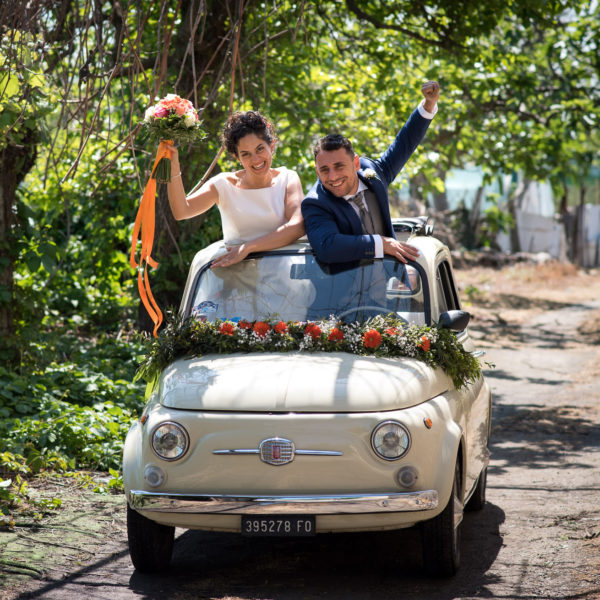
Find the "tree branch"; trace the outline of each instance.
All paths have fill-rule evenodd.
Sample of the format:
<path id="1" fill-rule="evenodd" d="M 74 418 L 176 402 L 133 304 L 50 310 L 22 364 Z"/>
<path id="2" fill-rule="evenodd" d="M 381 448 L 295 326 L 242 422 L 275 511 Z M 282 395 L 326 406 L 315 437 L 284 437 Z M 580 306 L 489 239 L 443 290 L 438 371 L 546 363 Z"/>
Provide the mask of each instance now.
<path id="1" fill-rule="evenodd" d="M 396 31 L 418 41 L 427 46 L 433 45 L 444 49 L 459 48 L 465 50 L 464 46 L 456 42 L 452 42 L 451 38 L 437 39 L 432 39 L 431 36 L 425 37 L 422 35 L 399 25 L 389 24 L 379 20 L 378 19 L 362 10 L 355 0 L 346 0 L 347 8 L 360 19 L 369 23 L 378 29 Z M 435 29 L 433 24 L 430 20 L 429 24 L 431 29 Z"/>

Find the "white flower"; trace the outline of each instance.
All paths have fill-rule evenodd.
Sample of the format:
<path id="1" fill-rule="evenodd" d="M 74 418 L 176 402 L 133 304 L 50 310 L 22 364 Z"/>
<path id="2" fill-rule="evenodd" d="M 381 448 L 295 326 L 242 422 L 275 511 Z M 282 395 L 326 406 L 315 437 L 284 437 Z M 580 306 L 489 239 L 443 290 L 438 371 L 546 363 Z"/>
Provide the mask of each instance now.
<path id="1" fill-rule="evenodd" d="M 148 108 L 145 112 L 144 119 L 144 121 L 149 122 L 153 120 L 154 116 L 154 106 Z"/>
<path id="2" fill-rule="evenodd" d="M 196 122 L 194 114 L 189 112 L 184 115 L 184 123 L 186 127 L 190 128 L 194 126 Z"/>
<path id="3" fill-rule="evenodd" d="M 370 168 L 366 168 L 363 172 L 364 177 L 368 179 L 374 179 L 372 178 L 378 179 L 377 174 L 374 169 Z"/>

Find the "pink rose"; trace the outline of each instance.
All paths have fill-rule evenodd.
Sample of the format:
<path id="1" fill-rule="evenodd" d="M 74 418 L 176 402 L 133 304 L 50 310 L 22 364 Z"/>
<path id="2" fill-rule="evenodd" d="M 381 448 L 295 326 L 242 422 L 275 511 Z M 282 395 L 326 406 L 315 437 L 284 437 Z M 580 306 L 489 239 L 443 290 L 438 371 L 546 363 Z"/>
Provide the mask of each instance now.
<path id="1" fill-rule="evenodd" d="M 158 106 L 154 111 L 154 117 L 157 118 L 164 118 L 169 116 L 169 111 L 166 107 Z"/>

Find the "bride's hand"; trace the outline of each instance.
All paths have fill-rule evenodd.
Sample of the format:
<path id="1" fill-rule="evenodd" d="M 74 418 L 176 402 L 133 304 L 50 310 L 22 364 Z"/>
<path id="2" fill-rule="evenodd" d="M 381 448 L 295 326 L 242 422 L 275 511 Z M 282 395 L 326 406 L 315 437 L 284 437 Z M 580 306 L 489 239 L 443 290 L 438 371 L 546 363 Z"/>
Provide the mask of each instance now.
<path id="1" fill-rule="evenodd" d="M 221 267 L 228 267 L 241 261 L 250 253 L 243 243 L 242 245 L 232 247 L 228 247 L 227 253 L 214 260 L 210 268 Z"/>
<path id="2" fill-rule="evenodd" d="M 175 174 L 181 171 L 179 160 L 178 151 L 175 145 L 171 144 L 167 144 L 165 140 L 162 141 L 170 152 L 170 156 L 172 172 Z"/>

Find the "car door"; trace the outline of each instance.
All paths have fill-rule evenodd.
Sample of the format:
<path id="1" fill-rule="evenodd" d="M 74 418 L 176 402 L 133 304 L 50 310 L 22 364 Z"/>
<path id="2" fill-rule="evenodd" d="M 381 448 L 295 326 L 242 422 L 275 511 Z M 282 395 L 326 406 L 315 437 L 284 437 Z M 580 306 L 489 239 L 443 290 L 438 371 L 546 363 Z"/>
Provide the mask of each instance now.
<path id="1" fill-rule="evenodd" d="M 487 441 L 489 431 L 490 413 L 490 392 L 482 377 L 460 392 L 461 402 L 464 416 L 465 454 L 464 482 L 466 494 L 470 491 L 475 484 L 482 469 L 487 463 L 488 456 Z M 433 319 L 438 320 L 441 313 L 450 310 L 462 310 L 455 282 L 449 255 L 442 251 L 438 256 L 436 262 L 436 282 L 437 316 Z M 466 350 L 473 353 L 478 353 L 467 328 L 461 332 L 457 332 L 457 338 Z"/>

